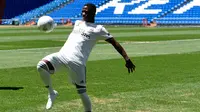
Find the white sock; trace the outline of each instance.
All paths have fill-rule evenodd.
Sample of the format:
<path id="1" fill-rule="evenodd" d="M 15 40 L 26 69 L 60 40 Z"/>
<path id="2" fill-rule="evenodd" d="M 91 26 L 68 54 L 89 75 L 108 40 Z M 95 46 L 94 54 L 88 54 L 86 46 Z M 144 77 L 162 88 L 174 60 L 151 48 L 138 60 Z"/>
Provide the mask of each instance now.
<path id="1" fill-rule="evenodd" d="M 50 94 L 54 93 L 52 86 L 51 78 L 51 74 L 44 69 L 43 68 L 39 68 L 38 70 L 40 74 L 40 76 L 45 85 L 45 87 L 47 87 Z"/>
<path id="2" fill-rule="evenodd" d="M 87 112 L 91 112 L 92 108 L 90 99 L 86 92 L 81 94 L 80 93 L 80 97 L 81 99 L 86 112 L 89 111 Z"/>

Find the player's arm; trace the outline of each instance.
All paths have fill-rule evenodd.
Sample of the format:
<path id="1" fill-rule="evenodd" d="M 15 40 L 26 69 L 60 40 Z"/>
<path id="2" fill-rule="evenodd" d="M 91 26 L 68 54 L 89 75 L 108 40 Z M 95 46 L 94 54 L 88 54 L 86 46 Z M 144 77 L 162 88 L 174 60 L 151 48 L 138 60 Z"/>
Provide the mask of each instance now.
<path id="1" fill-rule="evenodd" d="M 122 55 L 126 62 L 126 65 L 125 65 L 127 68 L 129 73 L 134 71 L 135 70 L 135 66 L 130 59 L 127 54 L 123 47 L 113 38 L 110 38 L 106 39 L 107 42 L 113 45 L 113 46 L 118 52 L 118 53 Z"/>

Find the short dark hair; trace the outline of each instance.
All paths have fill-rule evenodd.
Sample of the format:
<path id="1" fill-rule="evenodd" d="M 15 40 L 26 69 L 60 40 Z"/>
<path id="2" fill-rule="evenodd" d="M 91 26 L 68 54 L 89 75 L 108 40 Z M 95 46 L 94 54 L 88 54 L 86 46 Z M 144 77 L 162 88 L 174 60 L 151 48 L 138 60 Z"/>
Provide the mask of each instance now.
<path id="1" fill-rule="evenodd" d="M 88 3 L 83 6 L 86 6 L 88 7 L 88 13 L 94 16 L 95 16 L 96 12 L 96 6 L 95 5 L 91 3 Z"/>

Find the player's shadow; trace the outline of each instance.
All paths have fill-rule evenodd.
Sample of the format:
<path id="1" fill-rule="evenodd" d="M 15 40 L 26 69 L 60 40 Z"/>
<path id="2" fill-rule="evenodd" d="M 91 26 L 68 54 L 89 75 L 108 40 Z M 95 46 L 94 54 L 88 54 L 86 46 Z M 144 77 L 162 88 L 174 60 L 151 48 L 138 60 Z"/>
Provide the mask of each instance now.
<path id="1" fill-rule="evenodd" d="M 25 88 L 23 87 L 0 87 L 0 90 L 19 90 Z"/>

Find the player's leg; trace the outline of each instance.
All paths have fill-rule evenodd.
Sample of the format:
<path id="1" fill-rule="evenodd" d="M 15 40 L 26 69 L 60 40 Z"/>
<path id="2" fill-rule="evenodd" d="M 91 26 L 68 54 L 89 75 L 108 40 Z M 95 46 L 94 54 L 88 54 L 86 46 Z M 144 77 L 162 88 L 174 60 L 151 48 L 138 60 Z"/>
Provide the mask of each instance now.
<path id="1" fill-rule="evenodd" d="M 81 99 L 86 112 L 91 112 L 92 108 L 91 102 L 89 97 L 86 91 L 86 67 L 83 65 L 77 65 L 72 63 L 68 63 L 69 67 L 69 71 L 72 71 L 68 73 L 70 74 L 69 75 L 72 81 L 76 87 L 78 93 Z"/>
<path id="2" fill-rule="evenodd" d="M 44 82 L 45 86 L 48 90 L 49 92 L 48 97 L 48 101 L 46 105 L 46 109 L 50 109 L 52 106 L 55 99 L 58 94 L 58 92 L 57 91 L 53 89 L 52 85 L 51 76 L 59 66 L 59 61 L 57 60 L 56 53 L 49 55 L 44 58 L 40 61 L 39 62 L 37 66 L 37 69 L 43 82 Z"/>
<path id="3" fill-rule="evenodd" d="M 86 112 L 91 112 L 92 108 L 90 99 L 86 91 L 86 86 L 82 86 L 75 84 L 79 95 L 82 101 L 85 111 Z"/>
<path id="4" fill-rule="evenodd" d="M 54 91 L 53 90 L 51 78 L 51 75 L 54 70 L 54 68 L 52 64 L 47 60 L 44 59 L 40 61 L 39 62 L 37 65 L 37 69 L 40 74 L 40 76 L 45 85 L 46 88 L 48 88 L 49 93 L 53 93 Z"/>

